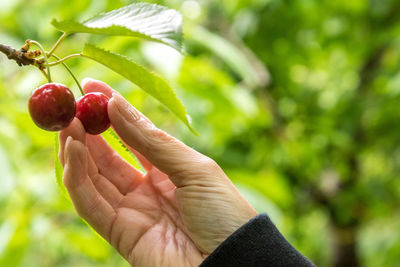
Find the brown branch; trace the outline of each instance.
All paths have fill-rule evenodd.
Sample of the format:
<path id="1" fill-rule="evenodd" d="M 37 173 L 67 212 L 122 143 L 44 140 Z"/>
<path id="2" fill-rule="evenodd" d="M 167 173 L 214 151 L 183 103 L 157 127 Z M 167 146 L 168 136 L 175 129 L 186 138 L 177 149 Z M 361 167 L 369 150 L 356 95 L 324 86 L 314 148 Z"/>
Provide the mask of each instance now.
<path id="1" fill-rule="evenodd" d="M 383 56 L 390 44 L 389 43 L 385 43 L 378 47 L 370 53 L 370 54 L 362 67 L 359 72 L 360 81 L 356 90 L 360 94 L 365 92 L 368 88 L 368 86 L 372 83 L 375 78 L 375 73 L 377 69 L 379 69 Z"/>
<path id="2" fill-rule="evenodd" d="M 221 17 L 221 21 L 217 24 L 219 33 L 225 38 L 231 42 L 234 46 L 240 50 L 248 61 L 256 75 L 256 82 L 255 86 L 259 88 L 265 88 L 270 82 L 270 74 L 267 68 L 256 55 L 243 41 L 235 32 L 231 30 L 231 25 L 226 18 Z M 252 89 L 258 89 L 256 88 L 249 88 Z"/>
<path id="3" fill-rule="evenodd" d="M 8 45 L 0 44 L 0 51 L 6 55 L 8 59 L 13 60 L 17 61 L 16 62 L 19 66 L 28 65 L 34 65 L 35 61 L 34 59 L 27 58 L 24 53 L 28 52 L 24 49 L 17 50 Z"/>
<path id="4" fill-rule="evenodd" d="M 374 80 L 375 79 L 385 52 L 389 46 L 389 43 L 384 43 L 384 44 L 372 51 L 359 71 L 360 82 L 356 89 L 356 95 L 357 101 L 355 101 L 359 106 L 361 102 L 362 103 L 361 99 L 365 97 L 369 92 L 369 87 Z M 340 188 L 347 188 L 353 186 L 358 182 L 360 174 L 360 168 L 358 160 L 358 148 L 363 147 L 368 140 L 360 118 L 357 122 L 356 127 L 354 133 L 352 137 L 354 144 L 358 144 L 352 153 L 348 156 L 347 161 L 351 169 L 351 170 L 347 178 L 341 183 Z M 360 108 L 358 116 L 361 117 L 363 109 Z"/>

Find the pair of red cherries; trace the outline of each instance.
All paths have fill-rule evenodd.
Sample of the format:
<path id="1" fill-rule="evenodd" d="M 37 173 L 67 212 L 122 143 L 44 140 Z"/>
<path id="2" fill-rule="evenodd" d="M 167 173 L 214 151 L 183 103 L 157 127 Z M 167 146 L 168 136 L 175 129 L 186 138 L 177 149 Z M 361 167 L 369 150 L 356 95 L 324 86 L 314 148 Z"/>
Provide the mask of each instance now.
<path id="1" fill-rule="evenodd" d="M 56 83 L 47 83 L 34 90 L 29 100 L 29 111 L 32 119 L 38 127 L 48 131 L 59 131 L 65 128 L 70 124 L 74 117 L 77 117 L 82 123 L 87 133 L 94 135 L 100 134 L 110 127 L 110 121 L 108 116 L 107 107 L 109 98 L 104 94 L 95 92 L 86 94 L 75 101 L 74 95 L 69 88 L 62 84 Z"/>

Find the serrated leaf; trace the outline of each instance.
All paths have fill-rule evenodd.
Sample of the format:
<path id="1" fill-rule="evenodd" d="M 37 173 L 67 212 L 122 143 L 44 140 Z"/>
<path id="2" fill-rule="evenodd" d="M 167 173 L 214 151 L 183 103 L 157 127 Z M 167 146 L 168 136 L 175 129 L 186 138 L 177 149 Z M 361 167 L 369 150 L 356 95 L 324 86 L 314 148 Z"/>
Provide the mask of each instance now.
<path id="1" fill-rule="evenodd" d="M 180 51 L 182 50 L 182 16 L 176 10 L 154 4 L 144 3 L 134 3 L 127 6 L 108 12 L 97 15 L 83 22 L 67 21 L 58 21 L 53 19 L 51 24 L 60 30 L 68 34 L 75 33 L 90 33 L 108 35 L 130 36 L 144 38 L 149 40 L 156 41 L 166 44 Z"/>
<path id="2" fill-rule="evenodd" d="M 63 168 L 60 162 L 58 157 L 59 143 L 58 135 L 56 132 L 55 137 L 55 149 L 54 158 L 55 170 L 56 182 L 60 191 L 65 198 L 69 200 L 69 196 L 65 187 L 62 180 L 63 178 Z"/>
<path id="3" fill-rule="evenodd" d="M 143 170 L 143 169 L 140 164 L 136 157 L 125 145 L 114 131 L 112 128 L 110 128 L 102 134 L 103 137 L 107 142 L 120 156 L 134 167 L 138 169 Z"/>
<path id="4" fill-rule="evenodd" d="M 191 126 L 190 122 L 190 118 L 185 108 L 169 84 L 161 77 L 133 61 L 123 56 L 96 47 L 90 44 L 86 44 L 83 50 L 82 54 L 87 57 L 92 59 L 102 64 L 118 73 L 138 86 L 150 95 L 154 97 L 164 105 L 186 124 L 189 129 L 194 133 L 197 134 Z"/>

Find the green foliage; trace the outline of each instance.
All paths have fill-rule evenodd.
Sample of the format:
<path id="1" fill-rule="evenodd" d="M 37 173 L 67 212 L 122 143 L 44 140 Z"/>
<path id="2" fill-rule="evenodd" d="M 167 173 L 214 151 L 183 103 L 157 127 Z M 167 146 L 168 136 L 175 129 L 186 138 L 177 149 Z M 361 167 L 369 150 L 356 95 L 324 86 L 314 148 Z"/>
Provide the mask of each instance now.
<path id="1" fill-rule="evenodd" d="M 97 15 L 90 18 L 81 23 L 72 21 L 62 21 L 52 20 L 51 24 L 58 29 L 68 34 L 75 33 L 92 33 L 106 35 L 113 35 L 139 37 L 154 41 L 158 41 L 171 46 L 179 51 L 182 49 L 182 38 L 181 25 L 182 19 L 180 14 L 174 10 L 165 7 L 152 4 L 142 3 L 136 3 L 119 9 Z"/>
<path id="2" fill-rule="evenodd" d="M 241 79 L 247 83 L 249 87 L 254 87 L 262 85 L 266 81 L 261 81 L 257 74 L 257 71 L 243 51 L 227 40 L 222 37 L 207 30 L 201 27 L 195 27 L 191 32 L 190 38 L 212 51 L 212 53 L 216 55 L 222 59 L 231 69 L 239 75 Z"/>
<path id="3" fill-rule="evenodd" d="M 125 160 L 133 166 L 138 169 L 143 169 L 136 157 L 125 145 L 121 140 L 119 137 L 111 127 L 102 134 L 103 137 L 112 148 Z"/>
<path id="4" fill-rule="evenodd" d="M 65 187 L 63 183 L 63 168 L 61 164 L 58 156 L 59 146 L 59 141 L 58 134 L 55 134 L 55 139 L 54 144 L 55 142 L 54 153 L 54 166 L 55 170 L 56 182 L 62 195 L 67 199 L 69 199 L 69 197 Z"/>
<path id="5" fill-rule="evenodd" d="M 81 50 L 84 43 L 88 42 L 134 59 L 139 65 L 155 71 L 165 77 L 181 98 L 193 120 L 193 127 L 198 130 L 200 136 L 194 136 L 159 102 L 126 79 L 89 60 L 72 59 L 67 63 L 79 78 L 88 76 L 105 81 L 120 92 L 158 126 L 216 160 L 242 192 L 260 212 L 268 212 L 291 243 L 319 266 L 332 266 L 338 233 L 350 233 L 350 229 L 356 229 L 356 246 L 361 266 L 397 266 L 400 261 L 399 207 L 400 199 L 400 133 L 399 121 L 400 77 L 399 5 L 397 0 L 368 1 L 262 0 L 183 1 L 168 0 L 156 2 L 182 12 L 187 55 L 183 56 L 168 46 L 155 42 L 144 42 L 128 37 L 71 34 L 57 50 L 57 55 L 64 56 Z M 54 135 L 38 129 L 30 120 L 26 106 L 29 95 L 35 87 L 45 82 L 39 72 L 32 68 L 21 68 L 0 54 L 0 266 L 127 266 L 120 256 L 82 222 L 60 193 L 54 181 Z M 20 47 L 28 37 L 40 41 L 48 50 L 60 34 L 47 23 L 54 17 L 80 22 L 94 14 L 123 7 L 127 1 L 108 0 L 34 1 L 0 1 L 0 42 Z M 73 81 L 61 68 L 52 68 L 53 80 L 68 85 L 78 94 Z M 132 157 L 107 131 L 103 136 L 128 162 Z M 342 231 L 334 232 L 332 225 L 339 227 Z M 207 32 L 199 34 L 197 26 Z"/>
<path id="6" fill-rule="evenodd" d="M 157 99 L 175 114 L 179 118 L 195 133 L 193 129 L 190 125 L 190 118 L 185 108 L 178 98 L 173 90 L 169 85 L 166 80 L 154 73 L 147 70 L 146 68 L 127 58 L 118 54 L 106 51 L 90 44 L 86 44 L 83 50 L 82 54 L 106 66 L 112 70 L 118 73 L 138 86 L 150 95 Z"/>

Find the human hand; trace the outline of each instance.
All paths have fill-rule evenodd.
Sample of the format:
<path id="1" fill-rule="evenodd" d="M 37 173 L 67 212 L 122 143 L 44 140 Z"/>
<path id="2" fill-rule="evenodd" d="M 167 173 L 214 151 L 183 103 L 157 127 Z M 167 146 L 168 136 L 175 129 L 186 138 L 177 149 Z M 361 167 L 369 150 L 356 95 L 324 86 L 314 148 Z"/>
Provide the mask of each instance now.
<path id="1" fill-rule="evenodd" d="M 131 151 L 136 154 L 147 173 L 142 173 L 123 160 L 105 141 L 102 137 L 86 134 L 80 121 L 75 118 L 68 128 L 64 129 L 60 134 L 60 145 L 59 158 L 64 167 L 64 183 L 79 215 L 84 219 L 102 236 L 133 266 L 198 266 L 217 246 L 242 225 L 258 214 L 240 194 L 219 166 L 212 160 L 187 146 L 154 126 L 151 121 L 134 108 L 118 93 L 102 82 L 89 79 L 82 83 L 85 92 L 101 92 L 110 97 L 108 111 L 111 123 L 114 129 Z"/>

